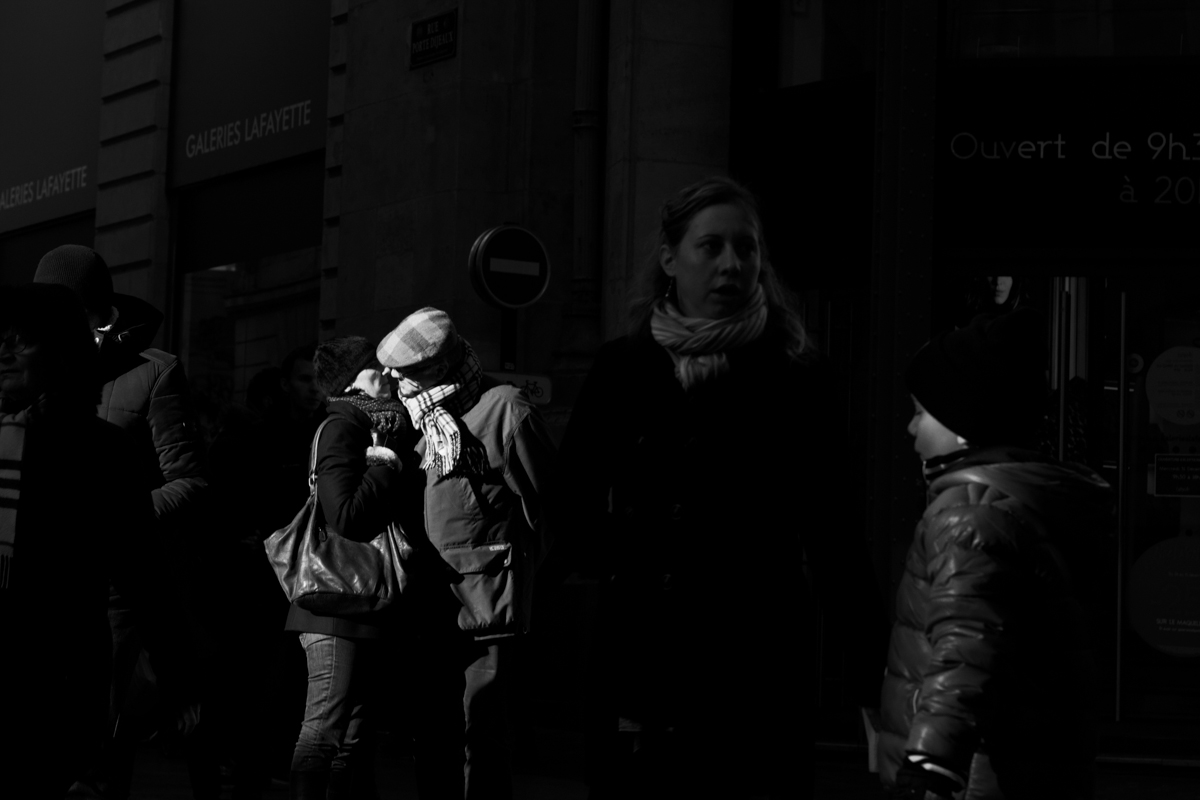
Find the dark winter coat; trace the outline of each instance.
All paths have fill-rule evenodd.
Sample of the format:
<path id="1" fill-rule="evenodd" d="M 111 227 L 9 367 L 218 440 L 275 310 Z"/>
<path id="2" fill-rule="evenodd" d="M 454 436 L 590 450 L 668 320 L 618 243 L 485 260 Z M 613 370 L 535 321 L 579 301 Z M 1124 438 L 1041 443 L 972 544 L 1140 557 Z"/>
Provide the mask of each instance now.
<path id="1" fill-rule="evenodd" d="M 606 582 L 606 637 L 613 662 L 607 669 L 619 715 L 639 723 L 720 725 L 721 714 L 731 715 L 728 724 L 774 729 L 805 721 L 781 722 L 813 696 L 809 669 L 815 659 L 814 605 L 806 568 L 815 575 L 836 630 L 843 618 L 854 619 L 849 644 L 865 653 L 849 663 L 866 672 L 855 677 L 855 694 L 876 687 L 882 659 L 882 613 L 861 534 L 840 502 L 846 469 L 839 467 L 844 424 L 828 369 L 818 362 L 803 365 L 785 356 L 782 344 L 766 335 L 756 343 L 729 353 L 730 373 L 684 392 L 669 354 L 648 335 L 612 341 L 601 348 L 575 405 L 561 449 L 565 531 L 562 544 L 573 566 Z"/>
<path id="2" fill-rule="evenodd" d="M 457 610 L 458 628 L 482 639 L 528 632 L 531 622 L 534 575 L 551 545 L 551 530 L 546 507 L 546 493 L 555 459 L 555 448 L 540 414 L 526 396 L 515 388 L 485 377 L 479 401 L 460 418 L 465 429 L 485 447 L 490 468 L 484 476 L 464 476 L 457 472 L 443 477 L 428 469 L 424 494 L 425 528 L 430 542 L 457 574 L 451 587 L 461 606 Z M 418 442 L 416 455 L 424 457 L 425 438 Z"/>
<path id="3" fill-rule="evenodd" d="M 172 524 L 190 509 L 204 486 L 196 431 L 187 409 L 187 383 L 182 366 L 175 356 L 149 346 L 162 321 L 162 314 L 139 298 L 123 295 L 114 295 L 118 316 L 110 331 L 105 333 L 100 349 L 100 370 L 103 383 L 98 411 L 99 418 L 114 424 L 128 433 L 137 455 L 135 471 L 128 478 L 152 493 L 155 513 L 160 524 Z"/>
<path id="4" fill-rule="evenodd" d="M 148 607 L 146 580 L 154 574 L 145 566 L 157 560 L 150 496 L 127 479 L 134 460 L 127 438 L 115 427 L 94 417 L 87 406 L 69 413 L 50 412 L 30 424 L 24 448 L 11 590 L 0 593 L 0 637 L 7 644 L 0 665 L 3 723 L 0 727 L 0 796 L 18 796 L 39 785 L 51 796 L 61 796 L 80 773 L 81 761 L 104 731 L 108 713 L 112 643 L 107 614 L 110 583 L 141 608 Z"/>
<path id="5" fill-rule="evenodd" d="M 399 517 L 401 502 L 401 472 L 391 466 L 367 464 L 367 448 L 372 445 L 372 421 L 365 412 L 349 403 L 334 401 L 328 405 L 328 423 L 321 433 L 317 448 L 317 492 L 321 512 L 329 529 L 353 541 L 369 542 L 386 529 L 387 525 Z M 390 610 L 373 614 L 342 617 L 313 614 L 292 603 L 285 626 L 285 630 L 329 634 L 348 638 L 377 638 Z"/>
<path id="6" fill-rule="evenodd" d="M 1094 751 L 1094 671 L 1086 610 L 1071 566 L 1102 534 L 1109 487 L 1087 468 L 1059 463 L 1031 452 L 998 448 L 964 452 L 936 470 L 929 486 L 930 503 L 916 529 L 899 589 L 881 706 L 883 729 L 880 741 L 881 779 L 889 785 L 907 753 L 931 756 L 969 780 L 968 798 L 1089 798 Z"/>

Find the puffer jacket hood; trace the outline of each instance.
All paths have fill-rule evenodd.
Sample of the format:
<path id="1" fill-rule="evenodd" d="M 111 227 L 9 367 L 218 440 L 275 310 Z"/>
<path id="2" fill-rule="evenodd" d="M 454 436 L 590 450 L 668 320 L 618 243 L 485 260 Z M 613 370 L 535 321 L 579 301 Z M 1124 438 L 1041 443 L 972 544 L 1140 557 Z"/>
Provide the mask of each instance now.
<path id="1" fill-rule="evenodd" d="M 113 294 L 113 304 L 117 311 L 117 318 L 111 330 L 104 333 L 105 343 L 112 342 L 118 344 L 121 350 L 130 353 L 138 353 L 149 348 L 164 319 L 164 314 L 145 301 L 133 296 L 118 294 Z"/>

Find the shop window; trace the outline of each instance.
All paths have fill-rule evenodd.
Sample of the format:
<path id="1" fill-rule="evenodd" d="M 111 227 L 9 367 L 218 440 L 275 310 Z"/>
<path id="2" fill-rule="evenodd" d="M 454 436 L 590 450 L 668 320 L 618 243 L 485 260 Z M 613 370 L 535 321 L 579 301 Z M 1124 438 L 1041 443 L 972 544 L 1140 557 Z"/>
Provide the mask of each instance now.
<path id="1" fill-rule="evenodd" d="M 1139 57 L 1175 57 L 1200 55 L 1200 8 L 1190 0 L 964 0 L 946 4 L 947 42 L 946 53 L 951 58 L 968 59 Z"/>
<path id="2" fill-rule="evenodd" d="M 180 355 L 187 371 L 202 435 L 210 444 L 229 409 L 247 405 L 246 391 L 254 377 L 263 371 L 278 367 L 291 350 L 316 341 L 318 310 L 318 248 L 307 248 L 284 254 L 226 264 L 185 273 L 182 282 L 180 333 Z"/>

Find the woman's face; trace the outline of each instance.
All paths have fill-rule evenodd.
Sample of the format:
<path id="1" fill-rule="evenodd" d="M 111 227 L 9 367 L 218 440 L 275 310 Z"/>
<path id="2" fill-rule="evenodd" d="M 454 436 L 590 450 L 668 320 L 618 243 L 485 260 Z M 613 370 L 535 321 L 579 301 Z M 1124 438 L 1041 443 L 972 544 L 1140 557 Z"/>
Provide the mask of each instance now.
<path id="1" fill-rule="evenodd" d="M 994 303 L 997 305 L 1002 305 L 1008 300 L 1013 284 L 1013 277 L 1009 276 L 988 277 L 989 284 L 992 286 Z"/>
<path id="2" fill-rule="evenodd" d="M 30 341 L 10 329 L 0 339 L 0 400 L 6 409 L 12 411 L 19 410 L 27 406 L 45 390 L 45 383 L 43 369 L 44 354 L 38 344 Z"/>
<path id="3" fill-rule="evenodd" d="M 356 388 L 361 390 L 370 397 L 384 400 L 391 399 L 392 395 L 391 381 L 381 368 L 372 367 L 361 370 L 351 388 Z"/>
<path id="4" fill-rule="evenodd" d="M 963 449 L 967 446 L 965 442 L 960 442 L 957 434 L 947 428 L 923 407 L 916 398 L 912 397 L 915 412 L 906 430 L 914 439 L 914 449 L 921 457 L 925 461 Z"/>
<path id="5" fill-rule="evenodd" d="M 660 251 L 660 264 L 665 273 L 675 279 L 679 309 L 685 316 L 709 319 L 721 319 L 733 315 L 743 307 L 757 286 L 761 265 L 760 241 L 757 226 L 740 205 L 725 204 L 706 207 L 693 217 L 685 234 L 674 252 L 664 244 Z"/>

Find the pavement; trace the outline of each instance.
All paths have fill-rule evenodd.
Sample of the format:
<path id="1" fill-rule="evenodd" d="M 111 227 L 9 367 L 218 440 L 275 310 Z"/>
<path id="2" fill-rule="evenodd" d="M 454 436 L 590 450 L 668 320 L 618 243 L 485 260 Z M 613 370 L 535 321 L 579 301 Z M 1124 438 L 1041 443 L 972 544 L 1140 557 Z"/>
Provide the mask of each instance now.
<path id="1" fill-rule="evenodd" d="M 1096 800 L 1197 800 L 1200 796 L 1200 764 L 1186 765 L 1134 762 L 1109 756 L 1099 760 Z M 587 787 L 581 779 L 577 735 L 570 732 L 539 731 L 538 738 L 549 746 L 538 748 L 540 752 L 553 755 L 517 769 L 514 775 L 514 800 L 587 800 Z M 818 749 L 815 800 L 881 800 L 877 776 L 867 772 L 865 748 L 839 747 Z M 192 797 L 183 761 L 151 741 L 141 745 L 130 800 L 188 800 Z M 388 734 L 380 737 L 377 761 L 379 794 L 382 800 L 416 799 L 414 765 L 408 746 L 399 737 Z M 287 800 L 287 786 L 278 780 L 263 793 L 263 800 Z M 231 797 L 228 787 L 223 788 L 222 799 Z"/>

